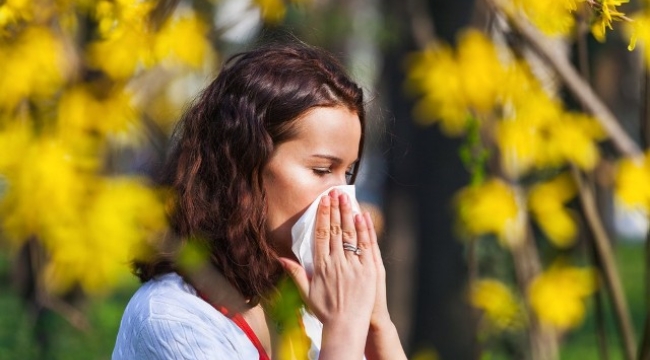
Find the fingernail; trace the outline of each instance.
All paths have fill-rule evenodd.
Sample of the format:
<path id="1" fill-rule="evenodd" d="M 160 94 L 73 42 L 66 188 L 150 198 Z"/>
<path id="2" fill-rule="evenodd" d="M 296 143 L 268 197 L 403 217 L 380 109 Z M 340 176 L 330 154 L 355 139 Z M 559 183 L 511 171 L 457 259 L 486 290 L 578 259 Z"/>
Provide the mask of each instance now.
<path id="1" fill-rule="evenodd" d="M 338 197 L 339 195 L 339 193 L 337 189 L 335 189 L 331 191 L 329 195 L 334 198 Z"/>
<path id="2" fill-rule="evenodd" d="M 364 223 L 364 217 L 360 214 L 356 214 L 355 216 L 355 220 L 358 225 L 363 225 Z"/>
<path id="3" fill-rule="evenodd" d="M 325 206 L 329 206 L 330 204 L 330 197 L 328 196 L 323 196 L 321 199 L 321 205 Z"/>
<path id="4" fill-rule="evenodd" d="M 340 195 L 339 200 L 341 204 L 347 204 L 348 202 L 348 198 L 347 194 L 343 193 L 345 194 Z"/>

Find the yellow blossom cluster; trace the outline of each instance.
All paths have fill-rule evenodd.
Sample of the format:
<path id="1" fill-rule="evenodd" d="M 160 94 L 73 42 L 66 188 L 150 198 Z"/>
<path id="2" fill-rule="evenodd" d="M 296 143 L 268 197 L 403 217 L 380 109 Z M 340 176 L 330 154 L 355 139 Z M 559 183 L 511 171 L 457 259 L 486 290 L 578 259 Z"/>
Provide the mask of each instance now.
<path id="1" fill-rule="evenodd" d="M 496 140 L 501 153 L 501 160 L 505 174 L 513 179 L 526 174 L 533 170 L 558 167 L 570 162 L 585 170 L 590 170 L 594 168 L 599 158 L 597 142 L 605 138 L 605 134 L 596 119 L 584 114 L 564 111 L 559 102 L 549 97 L 546 93 L 539 90 L 528 93 L 525 101 L 517 102 L 514 110 L 496 125 Z"/>
<path id="2" fill-rule="evenodd" d="M 302 327 L 297 324 L 286 327 L 280 336 L 280 340 L 278 344 L 278 353 L 280 359 L 307 359 L 310 351 L 311 343 L 310 339 L 306 335 Z"/>
<path id="3" fill-rule="evenodd" d="M 521 206 L 521 201 L 514 190 L 500 179 L 492 179 L 480 185 L 467 187 L 459 192 L 456 196 L 455 200 L 460 228 L 471 236 L 476 236 L 486 234 L 495 234 L 503 246 L 509 247 L 519 244 L 523 238 L 525 222 L 525 207 Z"/>
<path id="4" fill-rule="evenodd" d="M 15 248 L 31 237 L 36 236 L 48 252 L 48 263 L 43 275 L 48 288 L 53 291 L 64 291 L 77 283 L 90 292 L 99 292 L 111 288 L 129 273 L 127 266 L 133 251 L 153 233 L 164 230 L 165 222 L 163 200 L 159 194 L 143 182 L 134 178 L 103 178 L 96 174 L 96 159 L 91 157 L 81 158 L 62 141 L 55 137 L 35 136 L 29 127 L 29 122 L 12 122 L 0 132 L 0 142 L 10 152 L 4 152 L 0 158 L 0 173 L 7 184 L 7 191 L 0 199 L 0 222 L 6 238 Z"/>
<path id="5" fill-rule="evenodd" d="M 469 186 L 461 190 L 457 195 L 455 199 L 456 208 L 461 229 L 470 236 L 479 236 L 489 234 L 493 234 L 497 236 L 503 246 L 510 248 L 521 243 L 524 235 L 525 221 L 529 212 L 550 241 L 559 248 L 566 248 L 574 245 L 577 235 L 577 226 L 570 211 L 564 205 L 578 194 L 574 181 L 568 173 L 564 173 L 544 182 L 533 184 L 527 191 L 527 195 L 524 200 L 523 190 L 518 191 L 499 179 L 492 179 L 480 185 Z"/>
<path id="6" fill-rule="evenodd" d="M 71 10 L 77 1 L 82 4 L 83 0 L 5 0 L 0 5 L 0 34 L 6 34 L 8 28 L 22 24 L 28 23 L 37 24 L 44 24 L 54 16 L 64 17 L 66 21 L 70 21 L 72 13 Z"/>
<path id="7" fill-rule="evenodd" d="M 473 306 L 482 311 L 489 323 L 493 327 L 497 330 L 520 329 L 524 324 L 524 316 L 520 305 L 513 294 L 507 286 L 500 281 L 493 279 L 481 279 L 474 282 L 471 286 L 470 297 L 470 301 Z"/>
<path id="8" fill-rule="evenodd" d="M 410 65 L 408 87 L 423 94 L 416 105 L 415 114 L 420 121 L 439 120 L 442 128 L 448 135 L 460 135 L 468 128 L 468 117 L 476 118 L 484 128 L 494 127 L 488 133 L 492 132 L 500 151 L 502 168 L 507 176 L 514 179 L 538 169 L 562 166 L 568 162 L 573 163 L 584 169 L 593 169 L 599 157 L 596 142 L 604 138 L 604 133 L 595 119 L 584 114 L 566 111 L 560 102 L 550 96 L 522 62 L 501 60 L 501 51 L 488 39 L 477 31 L 469 30 L 460 38 L 456 52 L 445 46 L 427 49 L 413 56 Z"/>
<path id="9" fill-rule="evenodd" d="M 84 134 L 93 133 L 105 137 L 110 134 L 124 133 L 128 131 L 130 126 L 135 126 L 139 120 L 138 110 L 132 104 L 132 95 L 128 90 L 121 88 L 107 88 L 93 89 L 92 84 L 80 84 L 65 90 L 62 94 L 58 103 L 58 129 L 61 136 L 72 142 L 83 138 Z"/>
<path id="10" fill-rule="evenodd" d="M 0 37 L 0 69 L 3 69 L 0 78 L 0 111 L 13 109 L 22 99 L 31 97 L 44 98 L 52 96 L 64 84 L 69 70 L 66 64 L 65 48 L 62 39 L 53 34 L 49 29 L 41 26 L 33 26 L 26 29 L 14 38 L 8 38 Z"/>
<path id="11" fill-rule="evenodd" d="M 618 162 L 615 177 L 615 192 L 617 197 L 623 205 L 633 209 L 637 209 L 642 211 L 646 214 L 650 214 L 650 152 L 646 152 L 644 155 L 638 158 L 624 158 Z"/>
<path id="12" fill-rule="evenodd" d="M 600 3 L 600 8 L 597 9 L 598 16 L 591 26 L 591 31 L 595 38 L 601 42 L 605 41 L 607 28 L 613 29 L 612 24 L 613 20 L 620 20 L 625 15 L 616 8 L 629 0 L 602 0 Z"/>
<path id="13" fill-rule="evenodd" d="M 560 262 L 556 262 L 548 269 L 534 279 L 527 291 L 528 299 L 531 307 L 542 323 L 552 326 L 560 330 L 568 330 L 581 324 L 584 318 L 586 309 L 585 299 L 597 289 L 597 279 L 595 270 L 588 268 L 584 268 L 569 266 Z"/>
<path id="14" fill-rule="evenodd" d="M 569 33 L 573 30 L 575 23 L 574 13 L 577 9 L 578 4 L 585 0 L 538 1 L 532 0 L 512 0 L 513 5 L 524 13 L 529 19 L 533 23 L 543 32 L 547 34 L 554 35 L 561 34 L 565 35 Z"/>
<path id="15" fill-rule="evenodd" d="M 486 114 L 492 111 L 503 89 L 501 81 L 505 73 L 505 69 L 500 63 L 496 49 L 490 40 L 481 33 L 474 30 L 468 30 L 461 35 L 456 52 L 444 45 L 429 48 L 412 56 L 410 60 L 407 85 L 412 91 L 422 93 L 423 97 L 416 103 L 415 114 L 417 119 L 424 123 L 439 121 L 443 130 L 450 135 L 459 135 L 465 130 L 468 118 L 472 112 Z"/>
<path id="16" fill-rule="evenodd" d="M 529 201 L 528 205 L 534 218 L 551 242 L 558 247 L 563 248 L 571 246 L 575 243 L 577 232 L 577 226 L 569 211 L 565 208 L 564 204 L 576 196 L 577 190 L 575 183 L 569 173 L 564 173 L 548 181 L 536 184 L 530 189 L 528 197 Z"/>
<path id="17" fill-rule="evenodd" d="M 279 338 L 277 351 L 279 358 L 296 360 L 301 359 L 308 359 L 311 346 L 311 342 L 304 330 L 304 323 L 302 315 L 304 311 L 304 304 L 296 286 L 289 278 L 285 278 L 278 283 L 278 290 L 268 303 L 267 306 L 270 318 L 275 322 L 278 328 Z"/>
<path id="18" fill-rule="evenodd" d="M 106 175 L 105 158 L 116 142 L 111 139 L 134 138 L 142 128 L 143 114 L 148 112 L 153 90 L 134 85 L 134 76 L 155 66 L 166 69 L 167 76 L 183 75 L 190 69 L 205 68 L 213 52 L 206 36 L 208 27 L 190 7 L 179 7 L 167 13 L 152 13 L 161 3 L 156 0 L 9 0 L 0 3 L 0 68 L 4 70 L 0 80 L 0 173 L 0 245 L 16 250 L 29 239 L 35 239 L 47 251 L 44 268 L 35 269 L 49 291 L 64 291 L 77 284 L 89 292 L 107 291 L 129 273 L 129 261 L 150 237 L 164 229 L 166 221 L 164 195 L 145 180 L 136 176 Z M 86 18 L 92 25 L 75 23 L 80 16 Z M 95 33 L 81 33 L 90 29 Z"/>
<path id="19" fill-rule="evenodd" d="M 650 12 L 648 8 L 646 8 L 632 15 L 632 22 L 628 23 L 627 32 L 630 38 L 630 42 L 628 48 L 631 51 L 635 49 L 638 42 L 643 45 L 641 49 L 646 68 L 650 68 Z"/>
<path id="20" fill-rule="evenodd" d="M 576 13 L 584 6 L 591 11 L 590 26 L 591 32 L 596 39 L 601 42 L 605 40 L 607 29 L 613 29 L 612 23 L 615 21 L 628 20 L 623 12 L 619 11 L 620 6 L 630 1 L 628 0 L 570 0 L 548 1 L 526 0 L 508 0 L 502 2 L 502 7 L 512 14 L 515 9 L 526 15 L 531 22 L 545 34 L 554 36 L 558 35 L 565 36 L 571 34 L 574 30 L 576 22 Z"/>
<path id="21" fill-rule="evenodd" d="M 194 12 L 188 11 L 186 13 L 171 17 L 156 31 L 148 20 L 156 2 L 150 1 L 136 1 L 128 0 L 110 1 L 105 0 L 98 2 L 96 8 L 95 15 L 99 24 L 99 39 L 89 45 L 87 55 L 89 64 L 102 70 L 115 79 L 127 79 L 142 70 L 163 62 L 171 62 L 197 68 L 204 64 L 207 56 L 211 54 L 211 47 L 206 37 L 207 27 Z"/>

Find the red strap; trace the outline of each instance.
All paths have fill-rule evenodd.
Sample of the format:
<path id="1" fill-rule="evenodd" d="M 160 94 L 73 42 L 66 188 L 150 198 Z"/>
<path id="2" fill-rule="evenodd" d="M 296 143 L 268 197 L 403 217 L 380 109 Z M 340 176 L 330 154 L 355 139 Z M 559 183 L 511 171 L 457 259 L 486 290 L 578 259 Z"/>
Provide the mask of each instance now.
<path id="1" fill-rule="evenodd" d="M 246 335 L 258 351 L 259 353 L 259 360 L 270 360 L 270 359 L 262 345 L 260 341 L 252 329 L 241 315 L 242 314 L 236 313 L 231 316 L 226 308 L 221 306 L 215 305 L 211 303 L 200 293 L 198 293 L 199 297 L 211 305 L 225 316 L 231 319 Z"/>

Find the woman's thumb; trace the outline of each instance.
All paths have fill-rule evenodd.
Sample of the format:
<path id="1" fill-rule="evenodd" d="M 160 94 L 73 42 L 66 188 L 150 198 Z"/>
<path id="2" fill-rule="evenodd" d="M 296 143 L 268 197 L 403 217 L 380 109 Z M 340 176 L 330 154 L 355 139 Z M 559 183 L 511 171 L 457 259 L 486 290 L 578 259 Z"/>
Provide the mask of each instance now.
<path id="1" fill-rule="evenodd" d="M 305 269 L 298 263 L 288 258 L 280 257 L 279 259 L 284 269 L 289 275 L 293 280 L 304 299 L 306 299 L 307 295 L 309 292 L 309 281 Z"/>

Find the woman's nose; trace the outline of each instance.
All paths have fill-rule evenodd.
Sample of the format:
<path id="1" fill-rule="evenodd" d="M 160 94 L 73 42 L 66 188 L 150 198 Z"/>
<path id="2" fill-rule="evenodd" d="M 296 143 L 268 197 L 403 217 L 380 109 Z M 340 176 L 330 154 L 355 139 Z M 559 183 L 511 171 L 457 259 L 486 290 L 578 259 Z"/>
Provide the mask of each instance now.
<path id="1" fill-rule="evenodd" d="M 346 174 L 345 173 L 341 176 L 338 176 L 337 179 L 336 184 L 332 185 L 335 186 L 344 185 L 348 185 L 348 179 Z"/>

